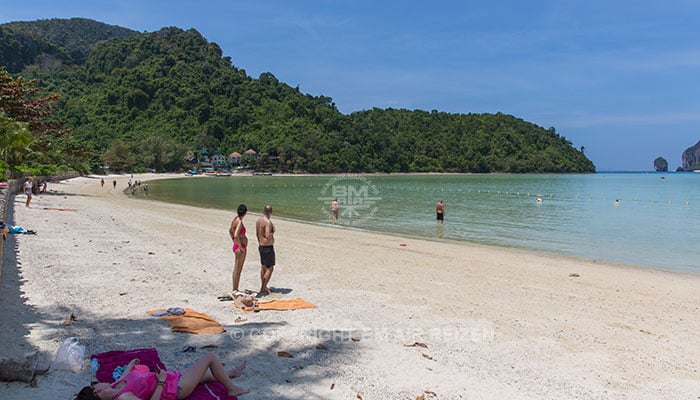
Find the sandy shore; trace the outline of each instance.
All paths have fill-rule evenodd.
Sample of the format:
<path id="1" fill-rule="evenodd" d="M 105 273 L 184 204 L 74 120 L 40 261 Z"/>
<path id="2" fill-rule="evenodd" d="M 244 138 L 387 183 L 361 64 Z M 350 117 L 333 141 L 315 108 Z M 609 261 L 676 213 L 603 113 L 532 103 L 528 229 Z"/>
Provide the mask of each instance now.
<path id="1" fill-rule="evenodd" d="M 482 246 L 436 242 L 276 220 L 278 263 L 271 285 L 285 290 L 272 298 L 302 297 L 318 305 L 318 309 L 277 312 L 242 313 L 216 298 L 230 291 L 233 256 L 227 230 L 234 212 L 196 208 L 131 198 L 121 193 L 129 177 L 117 177 L 117 190 L 99 185 L 99 179 L 83 178 L 48 185 L 51 193 L 35 197 L 32 208 L 26 210 L 22 194 L 14 200 L 12 223 L 38 231 L 37 235 L 11 236 L 5 244 L 0 299 L 3 354 L 21 354 L 37 349 L 53 356 L 64 338 L 76 335 L 87 348 L 87 353 L 155 346 L 168 367 L 183 368 L 207 350 L 176 355 L 184 346 L 217 345 L 213 350 L 229 365 L 246 359 L 249 367 L 237 383 L 253 391 L 243 399 L 356 399 L 358 392 L 365 399 L 414 399 L 420 395 L 445 399 L 696 399 L 700 397 L 700 280 L 698 276 L 609 265 L 549 255 Z M 68 399 L 90 380 L 87 365 L 81 373 L 54 371 L 40 377 L 36 388 L 20 383 L 0 383 L 0 399 Z M 147 316 L 146 310 L 172 306 L 189 307 L 208 314 L 224 324 L 229 332 L 217 335 L 172 334 L 163 321 Z M 259 261 L 256 250 L 250 253 L 243 272 L 242 287 L 257 289 L 259 285 Z M 253 251 L 256 246 L 253 229 L 255 214 L 246 218 Z M 72 325 L 63 326 L 71 312 L 78 318 Z M 278 358 L 280 349 L 292 353 L 295 358 Z M 46 208 L 70 208 L 78 211 L 59 211 Z M 427 348 L 406 344 L 424 343 Z"/>

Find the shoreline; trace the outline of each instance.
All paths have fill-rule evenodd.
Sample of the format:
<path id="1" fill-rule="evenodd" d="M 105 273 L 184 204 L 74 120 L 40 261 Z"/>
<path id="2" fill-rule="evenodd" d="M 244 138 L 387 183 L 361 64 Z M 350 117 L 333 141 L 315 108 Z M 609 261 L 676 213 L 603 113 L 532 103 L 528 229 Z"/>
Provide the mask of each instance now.
<path id="1" fill-rule="evenodd" d="M 397 233 L 385 230 L 347 226 L 342 224 L 334 225 L 327 223 L 277 215 L 276 218 L 299 223 L 328 228 L 343 229 L 350 231 L 371 232 L 393 236 L 443 243 L 463 244 L 469 246 L 483 246 L 499 251 L 521 251 L 535 256 L 540 255 L 555 257 L 563 257 L 578 261 L 615 266 L 621 268 L 638 268 L 644 270 L 652 270 L 656 271 L 700 276 L 700 269 L 682 268 L 667 266 L 635 264 L 601 258 L 593 258 L 549 250 L 543 250 L 506 244 L 482 242 L 467 239 L 451 238 L 439 238 L 431 236 L 424 236 L 408 233 Z M 475 175 L 468 173 L 463 174 L 437 173 L 423 173 L 389 174 L 377 173 L 379 174 L 347 174 L 353 176 L 371 176 L 426 175 Z M 326 174 L 277 174 L 276 177 L 303 177 L 326 176 Z M 164 203 L 183 205 L 194 207 L 205 208 L 228 211 L 222 208 L 197 206 L 185 203 L 170 202 L 153 199 L 150 201 L 160 201 Z M 187 178 L 176 174 L 170 174 L 162 179 Z M 220 178 L 220 177 L 200 175 L 191 177 L 198 178 Z M 154 177 L 148 181 L 155 181 L 162 178 Z M 337 176 L 337 174 L 327 174 L 327 176 Z M 243 174 L 235 176 L 249 176 Z"/>
<path id="2" fill-rule="evenodd" d="M 34 208 L 24 209 L 22 194 L 13 199 L 13 220 L 39 234 L 14 236 L 7 244 L 16 247 L 16 260 L 5 260 L 0 297 L 4 318 L 2 337 L 17 351 L 35 349 L 52 356 L 65 338 L 76 335 L 87 348 L 85 353 L 156 346 L 168 368 L 182 368 L 204 353 L 176 354 L 185 346 L 217 345 L 213 350 L 229 365 L 246 359 L 249 367 L 237 383 L 254 391 L 241 399 L 294 398 L 414 398 L 429 391 L 441 398 L 520 399 L 598 398 L 613 399 L 691 398 L 700 392 L 700 320 L 700 277 L 682 273 L 621 266 L 483 245 L 459 244 L 316 225 L 272 217 L 277 227 L 278 264 L 270 284 L 289 292 L 273 294 L 274 298 L 301 297 L 316 304 L 318 309 L 277 312 L 242 313 L 215 298 L 229 291 L 233 260 L 227 230 L 234 212 L 130 198 L 120 190 L 101 189 L 98 176 L 48 184 L 51 194 L 35 196 Z M 0 386 L 0 398 L 68 398 L 90 380 L 86 367 L 79 373 L 52 371 L 38 378 L 37 388 L 13 382 Z M 229 332 L 218 335 L 173 334 L 162 321 L 145 315 L 146 310 L 169 306 L 186 306 L 208 314 L 223 324 Z M 259 282 L 259 259 L 251 250 L 244 268 L 241 287 L 255 289 Z M 279 358 L 276 351 L 289 351 L 295 358 Z M 62 325 L 72 311 L 78 321 Z M 122 189 L 129 176 L 115 178 Z M 244 220 L 250 229 L 255 220 L 253 214 Z M 50 211 L 54 206 L 78 211 Z M 134 176 L 144 181 L 149 175 Z"/>

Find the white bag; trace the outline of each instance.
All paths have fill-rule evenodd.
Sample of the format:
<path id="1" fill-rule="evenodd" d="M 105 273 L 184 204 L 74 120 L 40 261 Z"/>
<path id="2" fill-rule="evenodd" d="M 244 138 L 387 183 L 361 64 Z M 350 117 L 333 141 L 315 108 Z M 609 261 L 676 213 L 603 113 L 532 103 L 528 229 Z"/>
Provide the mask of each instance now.
<path id="1" fill-rule="evenodd" d="M 77 372 L 81 370 L 83 365 L 83 359 L 85 351 L 85 347 L 79 344 L 78 338 L 74 337 L 70 337 L 65 340 L 59 348 L 53 365 L 53 369 L 66 370 Z"/>

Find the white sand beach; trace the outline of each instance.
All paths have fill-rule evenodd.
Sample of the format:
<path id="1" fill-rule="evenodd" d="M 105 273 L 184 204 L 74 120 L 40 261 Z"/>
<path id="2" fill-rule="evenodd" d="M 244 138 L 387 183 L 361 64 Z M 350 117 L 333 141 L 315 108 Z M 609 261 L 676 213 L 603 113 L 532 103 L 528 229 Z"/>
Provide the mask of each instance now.
<path id="1" fill-rule="evenodd" d="M 233 255 L 227 230 L 235 212 L 169 204 L 123 195 L 129 176 L 109 177 L 103 189 L 98 178 L 83 177 L 49 185 L 50 193 L 36 196 L 28 210 L 22 194 L 15 197 L 10 223 L 38 231 L 36 235 L 10 236 L 5 244 L 0 299 L 2 355 L 22 354 L 37 349 L 53 356 L 64 339 L 77 335 L 89 354 L 103 351 L 156 347 L 168 368 L 184 368 L 207 351 L 213 351 L 229 366 L 245 360 L 249 366 L 236 383 L 253 391 L 241 399 L 415 399 L 421 395 L 429 399 L 699 399 L 700 387 L 700 276 L 615 265 L 511 249 L 425 240 L 312 225 L 275 218 L 277 265 L 270 286 L 282 289 L 270 298 L 303 298 L 319 306 L 315 309 L 245 313 L 216 298 L 231 291 Z M 36 388 L 23 383 L 0 383 L 0 399 L 69 399 L 91 380 L 86 361 L 82 372 L 53 371 L 38 377 Z M 170 306 L 189 307 L 212 316 L 226 327 L 227 333 L 212 335 L 173 334 L 163 320 L 148 316 L 145 311 Z M 241 281 L 244 288 L 258 290 L 260 269 L 254 230 L 255 213 L 245 217 L 251 247 Z M 175 353 L 187 346 L 217 346 L 192 353 Z M 291 352 L 294 358 L 278 358 L 277 351 Z M 146 181 L 157 176 L 148 174 L 135 177 Z M 63 325 L 72 312 L 78 320 Z M 118 180 L 117 190 L 112 189 L 111 179 Z"/>

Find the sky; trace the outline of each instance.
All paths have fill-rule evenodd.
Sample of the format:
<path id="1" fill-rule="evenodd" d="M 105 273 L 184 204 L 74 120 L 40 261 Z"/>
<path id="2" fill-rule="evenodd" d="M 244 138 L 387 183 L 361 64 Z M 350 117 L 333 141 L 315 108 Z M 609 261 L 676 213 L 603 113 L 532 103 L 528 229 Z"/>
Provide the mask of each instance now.
<path id="1" fill-rule="evenodd" d="M 664 156 L 672 170 L 681 164 L 681 153 L 700 139 L 700 1 L 690 0 L 551 0 L 428 1 L 362 0 L 342 1 L 320 0 L 147 0 L 36 0 L 12 1 L 0 0 L 0 22 L 54 18 L 84 17 L 141 31 L 154 31 L 167 26 L 195 29 L 211 42 L 217 42 L 236 67 L 244 69 L 253 78 L 266 71 L 293 87 L 299 85 L 302 92 L 331 97 L 344 114 L 376 107 L 436 110 L 457 113 L 506 113 L 557 131 L 578 148 L 582 147 L 599 171 L 652 171 L 654 158 Z"/>

